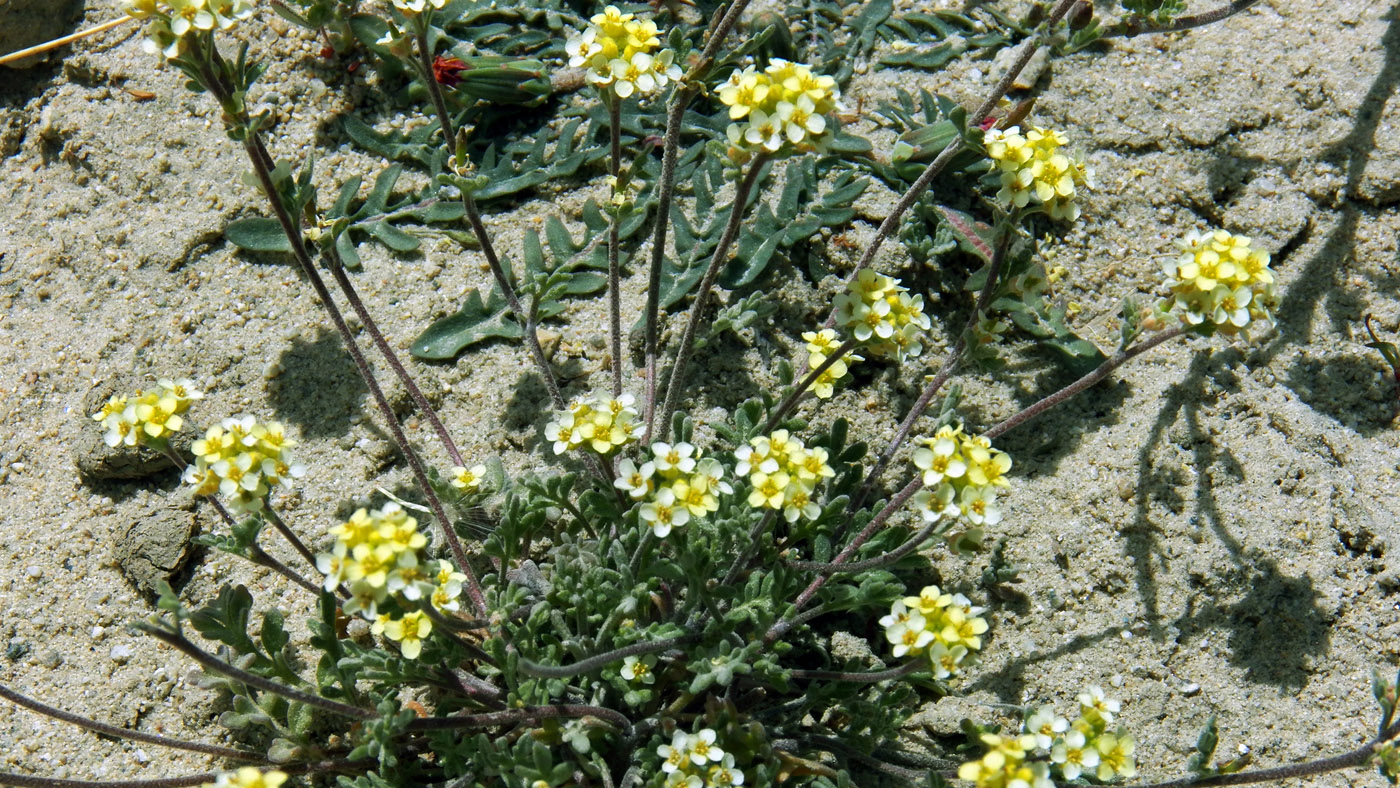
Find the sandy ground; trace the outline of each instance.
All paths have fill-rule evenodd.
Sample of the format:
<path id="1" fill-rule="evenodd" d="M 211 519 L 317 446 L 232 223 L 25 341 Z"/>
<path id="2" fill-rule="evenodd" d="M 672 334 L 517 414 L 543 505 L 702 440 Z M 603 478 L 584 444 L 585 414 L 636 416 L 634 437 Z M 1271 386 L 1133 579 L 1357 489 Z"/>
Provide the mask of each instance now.
<path id="1" fill-rule="evenodd" d="M 1389 335 L 1400 323 L 1397 199 L 1400 195 L 1400 21 L 1384 2 L 1269 0 L 1225 24 L 1187 34 L 1141 38 L 1055 61 L 1035 118 L 1068 131 L 1096 168 L 1100 183 L 1055 258 L 1070 271 L 1060 296 L 1081 303 L 1085 334 L 1110 345 L 1119 298 L 1159 296 L 1160 262 L 1187 229 L 1221 224 L 1274 251 L 1284 297 L 1277 330 L 1253 343 L 1193 340 L 1162 349 L 1046 419 L 1001 441 L 1017 460 L 1004 534 L 1009 558 L 1023 568 L 1019 599 L 998 608 L 984 665 L 920 718 L 938 732 L 954 732 L 959 717 L 1000 720 L 1007 704 L 1052 702 L 1068 713 L 1082 684 L 1100 683 L 1125 701 L 1121 719 L 1137 734 L 1144 777 L 1177 776 L 1202 722 L 1217 714 L 1224 755 L 1246 746 L 1261 765 L 1326 756 L 1361 744 L 1375 724 L 1368 675 L 1400 662 L 1396 569 L 1388 553 L 1397 542 L 1396 390 L 1379 355 L 1363 346 L 1365 314 Z M 309 539 L 375 494 L 407 483 L 360 382 L 300 276 L 282 259 L 241 255 L 221 240 L 221 226 L 260 209 L 209 100 L 186 93 L 173 69 L 155 67 L 130 26 L 78 45 L 58 63 L 0 77 L 0 556 L 0 682 L 102 721 L 214 742 L 224 740 L 212 694 L 194 686 L 189 662 L 124 628 L 153 609 L 117 564 L 166 561 L 134 523 L 214 526 L 207 508 L 192 515 L 173 471 L 142 480 L 83 482 L 74 467 L 96 435 L 83 403 L 97 384 L 189 375 L 209 394 L 192 415 L 201 423 L 244 410 L 290 423 L 311 473 L 285 507 L 292 525 Z M 548 405 L 518 346 L 491 344 L 450 365 L 414 365 L 469 457 L 501 456 L 513 473 L 544 468 L 539 439 Z M 374 93 L 318 64 L 313 41 L 265 33 L 257 44 L 273 63 L 260 100 L 279 111 L 271 145 L 279 158 L 317 152 L 324 187 L 380 166 L 325 130 L 325 118 L 354 106 L 379 114 Z M 69 778 L 152 778 L 206 770 L 207 760 L 95 736 L 0 704 L 0 769 Z M 478 259 L 432 237 L 419 255 L 396 259 L 369 245 L 357 284 L 398 347 L 488 278 Z M 1033 352 L 1014 356 L 1007 371 L 965 377 L 969 424 L 985 427 L 1069 380 L 1048 358 Z M 249 583 L 261 604 L 305 611 L 308 595 L 224 555 L 201 556 L 183 593 L 197 603 L 228 581 Z M 876 70 L 855 78 L 847 99 L 886 97 L 894 84 L 945 89 L 970 104 L 989 85 L 985 60 L 957 64 L 946 77 Z M 878 377 L 872 390 L 843 393 L 819 418 L 848 414 L 872 443 L 892 432 L 882 393 L 907 403 L 912 389 Z M 578 306 L 560 337 L 559 356 L 584 373 L 602 363 L 602 299 Z M 773 356 L 776 335 L 795 335 L 815 292 L 799 282 L 792 289 L 800 318 L 726 348 L 732 362 L 701 358 L 711 381 L 732 363 L 755 367 Z M 507 245 L 532 224 L 603 188 L 595 179 L 582 192 L 530 202 L 490 218 Z M 986 598 L 976 583 L 986 559 L 938 559 L 946 584 Z M 851 238 L 866 237 L 893 195 L 871 189 Z M 701 417 L 716 416 L 734 392 L 717 382 L 702 386 Z M 1376 775 L 1335 774 L 1314 785 L 1382 784 Z M 115 1 L 93 0 L 86 22 L 112 18 Z M 896 243 L 881 252 L 886 269 L 901 264 Z M 639 306 L 643 282 L 634 276 L 628 298 Z"/>

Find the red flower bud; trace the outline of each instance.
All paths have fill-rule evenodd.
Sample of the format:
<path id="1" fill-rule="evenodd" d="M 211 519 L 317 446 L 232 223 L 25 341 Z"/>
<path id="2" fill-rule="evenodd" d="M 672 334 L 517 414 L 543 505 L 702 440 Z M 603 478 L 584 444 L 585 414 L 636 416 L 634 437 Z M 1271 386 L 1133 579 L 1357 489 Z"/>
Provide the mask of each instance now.
<path id="1" fill-rule="evenodd" d="M 434 78 L 440 84 L 450 87 L 454 87 L 462 82 L 461 73 L 469 68 L 465 62 L 456 57 L 446 58 L 439 56 L 435 56 L 432 66 Z"/>

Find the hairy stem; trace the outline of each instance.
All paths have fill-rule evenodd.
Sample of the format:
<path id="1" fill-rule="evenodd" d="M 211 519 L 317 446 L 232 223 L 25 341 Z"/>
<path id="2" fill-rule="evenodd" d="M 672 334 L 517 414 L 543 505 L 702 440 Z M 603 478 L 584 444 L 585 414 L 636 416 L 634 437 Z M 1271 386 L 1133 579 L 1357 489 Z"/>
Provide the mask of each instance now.
<path id="1" fill-rule="evenodd" d="M 934 377 L 929 383 L 899 425 L 894 436 L 882 452 L 853 499 L 851 509 L 856 510 L 860 508 L 896 453 L 908 438 L 915 424 L 956 369 L 966 348 L 967 338 L 975 328 L 991 301 L 1014 233 L 1014 221 L 1004 225 L 1002 234 L 991 258 L 985 283 L 964 329 L 957 337 L 953 347 L 948 353 Z"/>
<path id="2" fill-rule="evenodd" d="M 487 607 L 476 576 L 442 506 L 429 481 L 425 468 L 404 433 L 396 415 L 310 256 L 301 233 L 298 217 L 292 216 L 283 203 L 272 178 L 271 157 L 257 132 L 249 131 L 243 141 L 243 146 L 270 206 L 293 250 L 293 256 L 310 283 L 345 345 L 401 452 L 409 464 L 417 483 L 438 520 L 460 570 L 467 576 L 467 592 L 480 613 L 487 614 Z M 235 105 L 226 85 L 218 79 L 209 63 L 203 58 L 196 39 L 191 47 L 194 58 L 202 64 L 202 72 L 208 87 L 223 108 L 229 108 Z M 246 128 L 248 119 L 244 116 L 235 120 Z M 210 59 L 217 56 L 216 49 Z"/>
<path id="3" fill-rule="evenodd" d="M 252 687 L 335 714 L 359 720 L 375 719 L 379 716 L 375 711 L 341 703 L 279 683 L 236 667 L 203 650 L 182 635 L 148 622 L 138 622 L 135 626 L 142 631 L 166 643 L 192 659 L 206 669 Z"/>
<path id="4" fill-rule="evenodd" d="M 661 412 L 661 435 L 664 440 L 669 431 L 672 414 L 677 408 L 687 366 L 698 328 L 708 304 L 709 298 L 720 270 L 727 261 L 730 248 L 738 234 L 749 194 L 768 160 L 766 153 L 760 153 L 750 162 L 749 169 L 738 183 L 727 224 L 699 286 L 673 365 L 667 388 L 665 402 Z"/>
<path id="5" fill-rule="evenodd" d="M 763 427 L 763 433 L 771 433 L 788 413 L 794 408 L 802 396 L 815 382 L 818 378 L 828 370 L 838 361 L 860 344 L 858 340 L 852 338 L 847 340 L 832 353 L 819 365 L 811 370 L 774 410 L 768 421 Z"/>
<path id="6" fill-rule="evenodd" d="M 534 662 L 522 656 L 518 660 L 519 670 L 526 675 L 542 678 L 566 678 L 581 675 L 629 657 L 662 652 L 678 647 L 695 639 L 693 635 L 684 635 L 657 641 L 641 642 L 583 659 L 569 665 L 551 666 Z"/>
<path id="7" fill-rule="evenodd" d="M 995 439 L 1010 430 L 1073 397 L 1101 381 L 1126 362 L 1172 339 L 1186 334 L 1188 329 L 1181 325 L 1162 331 L 1143 341 L 1114 355 L 1094 370 L 1073 383 L 1041 400 L 982 433 L 989 439 Z"/>
<path id="8" fill-rule="evenodd" d="M 902 678 L 927 669 L 929 664 L 924 660 L 916 659 L 894 668 L 873 672 L 854 672 L 819 670 L 808 670 L 796 669 L 791 671 L 792 677 L 798 679 L 863 683 L 874 683 Z"/>
<path id="9" fill-rule="evenodd" d="M 650 261 L 645 322 L 645 382 L 646 393 L 644 442 L 650 443 L 654 430 L 656 406 L 656 391 L 659 374 L 657 358 L 658 354 L 659 293 L 673 198 L 681 128 L 685 109 L 704 87 L 699 81 L 710 69 L 721 45 L 751 0 L 735 0 L 726 12 L 712 17 L 704 50 L 680 81 L 669 103 L 663 149 L 662 167 L 657 195 L 657 210 Z"/>
<path id="10" fill-rule="evenodd" d="M 1169 781 L 1132 786 L 1132 788 L 1175 788 L 1241 785 L 1301 778 L 1318 775 L 1338 770 L 1365 766 L 1380 747 L 1400 735 L 1400 722 L 1396 722 L 1384 730 L 1377 737 L 1361 747 L 1341 755 L 1308 762 L 1243 772 L 1205 777 L 1193 775 Z"/>
<path id="11" fill-rule="evenodd" d="M 524 339 L 531 352 L 532 357 L 544 380 L 555 409 L 562 410 L 567 407 L 556 377 L 544 353 L 537 336 L 538 320 L 534 310 L 525 310 L 519 300 L 512 282 L 503 267 L 490 240 L 474 198 L 467 190 L 462 191 L 462 201 L 469 222 L 496 281 L 501 290 L 514 317 L 523 328 Z"/>
<path id="12" fill-rule="evenodd" d="M 873 536 L 878 529 L 916 493 L 923 487 L 922 475 L 916 477 L 910 482 L 884 506 L 858 535 L 836 557 L 832 562 L 832 567 L 838 567 L 843 564 L 867 541 Z M 794 615 L 801 611 L 812 599 L 832 574 L 820 574 L 798 596 L 789 615 Z M 770 627 L 764 638 L 764 643 L 771 643 L 793 628 L 792 620 L 786 615 Z"/>
<path id="13" fill-rule="evenodd" d="M 265 754 L 177 739 L 119 727 L 107 724 L 50 706 L 16 692 L 0 683 L 0 696 L 18 705 L 45 716 L 90 730 L 100 734 L 168 748 L 191 751 L 222 758 L 260 763 L 269 763 Z"/>
<path id="14" fill-rule="evenodd" d="M 429 422 L 455 466 L 466 466 L 461 453 L 438 414 L 422 392 L 378 327 L 354 287 L 338 254 L 332 249 L 327 252 L 329 263 L 326 267 L 330 270 L 342 293 L 385 360 L 403 384 L 420 411 Z"/>
<path id="15" fill-rule="evenodd" d="M 793 568 L 817 572 L 826 575 L 842 572 L 861 572 L 894 564 L 906 555 L 910 554 L 934 534 L 942 523 L 936 521 L 927 524 L 897 548 L 883 555 L 862 561 L 848 563 L 796 562 L 789 563 Z"/>
<path id="16" fill-rule="evenodd" d="M 629 735 L 632 729 L 631 721 L 619 712 L 605 707 L 577 704 L 555 704 L 502 711 L 444 717 L 428 717 L 409 721 L 407 731 L 424 731 L 484 728 L 538 721 L 548 719 L 574 719 L 586 717 L 594 717 L 610 724 Z"/>
<path id="17" fill-rule="evenodd" d="M 623 370 L 621 312 L 620 228 L 620 210 L 615 210 L 610 217 L 608 243 L 609 312 L 610 346 L 612 357 L 612 392 L 614 399 L 622 395 Z M 618 178 L 621 166 L 621 148 L 620 107 L 621 101 L 609 87 L 604 89 L 609 116 L 610 146 L 609 172 L 613 179 L 614 194 L 622 187 Z M 614 209 L 621 208 L 614 203 Z"/>
<path id="18" fill-rule="evenodd" d="M 1150 24 L 1138 17 L 1134 17 L 1110 28 L 1104 33 L 1103 38 L 1126 37 L 1149 34 L 1177 32 L 1197 28 L 1222 21 L 1255 5 L 1260 0 L 1234 0 L 1228 4 L 1209 11 L 1187 16 L 1179 17 L 1166 25 L 1156 26 Z"/>

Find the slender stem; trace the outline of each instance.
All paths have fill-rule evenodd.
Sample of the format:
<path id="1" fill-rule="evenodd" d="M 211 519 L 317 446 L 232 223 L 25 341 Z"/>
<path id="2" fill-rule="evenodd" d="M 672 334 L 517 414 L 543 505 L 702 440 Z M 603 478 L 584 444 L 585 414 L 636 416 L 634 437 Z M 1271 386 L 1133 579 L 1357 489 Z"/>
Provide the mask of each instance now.
<path id="1" fill-rule="evenodd" d="M 347 301 L 385 360 L 403 384 L 420 411 L 432 426 L 455 466 L 466 466 L 461 453 L 438 414 L 402 363 L 392 346 L 388 343 L 359 296 L 338 255 L 333 248 L 327 252 L 328 268 Z"/>
<path id="2" fill-rule="evenodd" d="M 201 785 L 215 782 L 219 776 L 219 772 L 146 780 L 80 780 L 49 778 L 0 772 L 0 785 L 13 786 L 20 788 L 178 788 Z M 348 761 L 344 760 L 282 765 L 280 770 L 290 775 L 320 774 L 366 768 L 373 764 L 373 760 Z"/>
<path id="3" fill-rule="evenodd" d="M 631 575 L 635 578 L 639 571 L 644 553 L 651 545 L 655 538 L 654 533 L 651 528 L 646 528 L 643 535 L 642 539 L 639 543 L 629 562 L 629 570 Z"/>
<path id="4" fill-rule="evenodd" d="M 825 575 L 841 572 L 862 572 L 896 563 L 906 555 L 913 552 L 935 533 L 940 526 L 947 524 L 936 521 L 928 524 L 917 532 L 899 547 L 883 555 L 863 561 L 841 564 L 803 561 L 789 563 L 793 568 L 818 572 Z"/>
<path id="5" fill-rule="evenodd" d="M 433 57 L 427 35 L 428 31 L 428 23 L 427 14 L 416 14 L 414 20 L 417 48 L 419 55 L 419 64 L 422 70 L 422 76 L 437 113 L 444 142 L 450 154 L 456 155 L 456 136 L 451 117 L 440 86 L 437 82 L 433 68 Z"/>
<path id="6" fill-rule="evenodd" d="M 379 716 L 375 711 L 341 703 L 279 683 L 236 667 L 201 649 L 182 635 L 148 622 L 137 622 L 135 626 L 142 631 L 153 636 L 180 651 L 206 669 L 255 688 L 335 714 L 361 720 L 375 719 Z"/>
<path id="7" fill-rule="evenodd" d="M 777 509 L 768 509 L 751 530 L 740 556 L 733 562 L 721 583 L 721 587 L 732 587 L 740 575 L 746 568 L 753 554 L 758 548 L 760 538 L 776 518 Z"/>
<path id="8" fill-rule="evenodd" d="M 902 678 L 927 669 L 928 665 L 926 661 L 916 659 L 894 668 L 875 672 L 857 672 L 793 669 L 790 676 L 797 679 L 852 682 L 859 683 L 874 683 Z"/>
<path id="9" fill-rule="evenodd" d="M 621 328 L 620 211 L 620 206 L 613 205 L 615 209 L 611 216 L 608 241 L 609 301 L 609 321 L 612 361 L 612 392 L 615 399 L 622 394 L 623 366 Z M 621 160 L 620 98 L 608 87 L 603 89 L 609 116 L 610 144 L 609 172 L 612 177 L 615 193 L 622 188 L 619 179 Z"/>
<path id="10" fill-rule="evenodd" d="M 684 635 L 662 640 L 636 643 L 580 660 L 570 665 L 550 666 L 534 662 L 522 656 L 518 658 L 519 670 L 526 675 L 542 678 L 566 678 L 581 675 L 629 657 L 662 652 L 677 647 L 694 640 L 694 635 Z"/>
<path id="11" fill-rule="evenodd" d="M 856 510 L 860 508 L 896 453 L 910 435 L 914 425 L 955 370 L 966 348 L 967 339 L 988 307 L 995 293 L 997 283 L 1007 255 L 1016 224 L 1014 220 L 1005 224 L 988 266 L 987 277 L 966 325 L 942 363 L 938 371 L 896 429 L 896 433 L 881 454 L 852 501 L 851 509 Z"/>
<path id="12" fill-rule="evenodd" d="M 322 593 L 322 588 L 288 567 L 283 563 L 269 554 L 258 545 L 253 543 L 250 548 L 249 560 L 256 564 L 261 565 L 276 572 L 315 595 Z"/>
<path id="13" fill-rule="evenodd" d="M 674 192 L 675 172 L 678 156 L 680 129 L 686 107 L 698 91 L 693 88 L 680 88 L 673 94 L 668 113 L 660 182 L 657 195 L 657 218 L 653 235 L 647 294 L 645 333 L 645 386 L 646 390 L 645 419 L 646 427 L 644 442 L 650 443 L 652 437 L 657 403 L 659 304 L 662 270 L 664 265 L 666 238 L 670 223 L 670 211 Z"/>
<path id="14" fill-rule="evenodd" d="M 923 487 L 922 476 L 918 475 L 885 505 L 847 547 L 842 550 L 832 562 L 833 567 L 843 565 L 878 529 L 916 493 Z M 831 575 L 822 573 L 812 581 L 806 589 L 798 595 L 789 614 L 773 624 L 763 638 L 765 643 L 771 643 L 792 628 L 792 621 L 788 616 L 796 614 L 809 603 Z"/>
<path id="15" fill-rule="evenodd" d="M 915 203 L 962 148 L 963 140 L 955 137 L 925 169 L 899 200 L 878 228 L 873 238 L 850 275 L 851 280 L 872 263 L 875 255 L 882 244 L 897 228 L 905 212 Z M 968 127 L 975 126 L 989 116 L 1040 47 L 1042 37 L 1037 35 L 1024 42 L 1008 70 L 999 81 L 989 96 L 967 120 Z M 1042 30 L 1048 30 L 1054 27 L 1078 0 L 1059 0 L 1043 24 Z M 827 324 L 832 324 L 834 312 Z"/>
<path id="16" fill-rule="evenodd" d="M 265 505 L 263 509 L 264 518 L 273 525 L 276 530 L 288 541 L 314 570 L 317 566 L 316 557 L 295 533 L 289 527 L 270 505 Z"/>
<path id="17" fill-rule="evenodd" d="M 181 740 L 107 724 L 50 706 L 20 694 L 0 683 L 0 696 L 18 705 L 45 716 L 90 730 L 100 734 L 175 749 L 185 750 L 223 758 L 261 763 L 270 763 L 264 754 L 225 747 Z"/>
<path id="18" fill-rule="evenodd" d="M 1157 333 L 1150 338 L 1120 352 L 1104 362 L 1099 367 L 1068 386 L 1021 411 L 983 433 L 989 439 L 995 439 L 1008 431 L 1075 396 L 1099 382 L 1124 363 L 1172 339 L 1186 334 L 1189 330 L 1184 326 L 1177 326 Z"/>
<path id="19" fill-rule="evenodd" d="M 1205 777 L 1194 775 L 1163 782 L 1132 786 L 1132 788 L 1185 788 L 1189 786 L 1226 786 L 1278 781 L 1312 776 L 1347 768 L 1361 767 L 1367 764 L 1380 746 L 1400 736 L 1400 721 L 1390 726 L 1377 737 L 1361 747 L 1341 755 L 1307 762 L 1251 771 Z"/>
<path id="20" fill-rule="evenodd" d="M 749 194 L 768 160 L 767 153 L 760 153 L 753 160 L 744 176 L 738 183 L 727 224 L 699 286 L 674 362 L 667 389 L 665 403 L 662 409 L 660 431 L 663 439 L 667 436 L 670 427 L 671 415 L 677 407 L 685 373 L 699 324 L 703 318 L 712 291 L 720 270 L 727 261 L 730 247 L 737 237 Z"/>
<path id="21" fill-rule="evenodd" d="M 257 132 L 249 132 L 243 141 L 243 145 L 271 208 L 290 243 L 294 257 L 313 288 L 346 347 L 400 450 L 409 464 L 416 481 L 438 521 L 459 568 L 467 577 L 467 591 L 480 614 L 485 615 L 488 611 L 479 583 L 441 502 L 433 490 L 422 462 L 408 441 L 396 416 L 366 359 L 307 251 L 297 218 L 291 215 L 281 200 L 272 177 L 269 164 L 272 160 Z M 202 60 L 197 37 L 191 46 L 196 61 L 201 63 L 207 86 L 223 108 L 233 106 L 232 97 L 206 61 Z M 234 121 L 247 125 L 245 117 Z M 218 57 L 216 48 L 211 55 L 211 60 Z"/>
<path id="22" fill-rule="evenodd" d="M 524 338 L 545 381 L 554 409 L 563 410 L 566 404 L 554 373 L 545 356 L 537 335 L 537 318 L 532 309 L 528 313 L 519 301 L 515 290 L 500 261 L 490 240 L 473 196 L 467 190 L 462 191 L 462 201 L 469 222 L 496 281 L 501 290 L 514 317 L 524 328 Z"/>
<path id="23" fill-rule="evenodd" d="M 819 365 L 811 370 L 775 409 L 763 429 L 763 433 L 771 433 L 798 402 L 803 394 L 814 384 L 817 379 L 834 365 L 838 361 L 860 344 L 854 337 L 847 340 L 834 351 Z"/>
<path id="24" fill-rule="evenodd" d="M 735 0 L 726 12 L 712 17 L 705 48 L 680 82 L 669 103 L 659 186 L 657 193 L 657 213 L 653 233 L 645 323 L 645 382 L 646 393 L 644 442 L 651 442 L 655 424 L 656 391 L 659 374 L 658 365 L 659 295 L 674 188 L 682 121 L 688 104 L 697 96 L 703 87 L 699 80 L 708 72 L 721 45 L 751 0 Z"/>
<path id="25" fill-rule="evenodd" d="M 1228 18 L 1255 5 L 1260 0 L 1234 0 L 1224 6 L 1198 14 L 1180 17 L 1172 22 L 1162 26 L 1155 26 L 1148 24 L 1138 16 L 1115 25 L 1104 33 L 1103 38 L 1130 37 L 1139 35 L 1176 32 L 1202 27 Z"/>
<path id="26" fill-rule="evenodd" d="M 619 712 L 605 707 L 577 704 L 555 704 L 503 711 L 445 717 L 428 717 L 410 721 L 406 730 L 413 732 L 491 727 L 550 719 L 561 719 L 594 717 L 613 725 L 629 735 L 633 727 L 629 719 Z"/>
<path id="27" fill-rule="evenodd" d="M 18 788 L 182 788 L 186 786 L 197 786 L 215 782 L 219 775 L 218 771 L 177 777 L 146 780 L 78 780 L 50 778 L 28 775 L 0 772 L 0 785 Z"/>

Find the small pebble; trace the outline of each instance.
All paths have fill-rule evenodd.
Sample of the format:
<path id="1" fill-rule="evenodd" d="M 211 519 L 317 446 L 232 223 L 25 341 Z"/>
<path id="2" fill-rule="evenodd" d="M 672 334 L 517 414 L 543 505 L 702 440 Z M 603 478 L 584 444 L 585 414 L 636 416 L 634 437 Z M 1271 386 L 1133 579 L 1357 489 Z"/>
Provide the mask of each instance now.
<path id="1" fill-rule="evenodd" d="M 113 647 L 110 651 L 110 658 L 119 664 L 124 664 L 129 661 L 134 654 L 134 650 L 132 646 L 128 644 L 120 644 Z"/>
<path id="2" fill-rule="evenodd" d="M 35 565 L 31 565 L 25 568 L 25 575 L 28 579 L 35 580 L 41 578 L 43 573 L 41 568 Z"/>
<path id="3" fill-rule="evenodd" d="M 54 669 L 60 666 L 64 662 L 64 658 L 62 654 L 56 650 L 50 650 L 39 656 L 39 663 L 43 666 L 50 669 Z"/>
<path id="4" fill-rule="evenodd" d="M 1201 687 L 1198 683 L 1192 682 L 1183 686 L 1181 690 L 1182 694 L 1187 697 L 1193 697 L 1201 693 Z"/>

